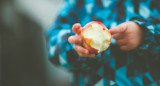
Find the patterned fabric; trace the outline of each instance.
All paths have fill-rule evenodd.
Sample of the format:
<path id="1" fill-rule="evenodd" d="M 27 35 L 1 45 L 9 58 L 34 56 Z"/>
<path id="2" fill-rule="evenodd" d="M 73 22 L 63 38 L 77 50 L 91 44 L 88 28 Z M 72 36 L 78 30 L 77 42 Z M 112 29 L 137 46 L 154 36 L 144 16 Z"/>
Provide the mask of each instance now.
<path id="1" fill-rule="evenodd" d="M 160 86 L 160 27 L 160 0 L 65 0 L 62 5 L 59 12 L 57 19 L 47 31 L 48 42 L 49 52 L 49 57 L 52 62 L 56 65 L 62 66 L 66 68 L 74 73 L 73 86 L 132 86 Z M 79 22 L 83 27 L 87 23 L 92 21 L 99 21 L 106 25 L 107 28 L 112 28 L 123 22 L 129 21 L 133 21 L 140 25 L 141 28 L 145 33 L 144 39 L 141 45 L 137 49 L 129 51 L 122 51 L 115 43 L 115 39 L 112 39 L 111 46 L 106 51 L 101 53 L 97 55 L 93 58 L 80 58 L 77 54 L 73 49 L 73 45 L 68 43 L 68 37 L 75 34 L 71 31 L 72 24 Z"/>

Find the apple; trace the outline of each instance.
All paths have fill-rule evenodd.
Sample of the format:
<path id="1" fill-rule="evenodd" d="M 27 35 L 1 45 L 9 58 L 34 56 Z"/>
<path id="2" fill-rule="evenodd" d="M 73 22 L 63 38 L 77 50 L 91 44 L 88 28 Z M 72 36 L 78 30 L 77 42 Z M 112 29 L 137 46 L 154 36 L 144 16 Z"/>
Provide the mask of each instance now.
<path id="1" fill-rule="evenodd" d="M 110 45 L 111 41 L 111 35 L 109 31 L 106 26 L 102 23 L 97 21 L 92 21 L 94 22 L 90 22 L 84 26 L 81 32 L 81 36 L 83 47 L 84 47 L 90 51 L 90 53 L 95 53 L 97 54 L 101 52 L 106 50 Z"/>

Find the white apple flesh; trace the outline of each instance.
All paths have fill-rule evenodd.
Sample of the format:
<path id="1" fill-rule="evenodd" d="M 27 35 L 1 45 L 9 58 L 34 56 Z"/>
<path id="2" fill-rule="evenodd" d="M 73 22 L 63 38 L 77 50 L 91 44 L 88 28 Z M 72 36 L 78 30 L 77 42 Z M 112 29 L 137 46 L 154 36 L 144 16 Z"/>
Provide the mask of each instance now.
<path id="1" fill-rule="evenodd" d="M 88 49 L 91 53 L 99 53 L 106 50 L 109 46 L 111 42 L 111 35 L 109 31 L 106 27 L 105 25 L 100 22 L 96 21 L 92 21 L 94 22 L 91 22 L 87 24 L 86 24 L 82 30 L 81 34 L 83 45 L 84 47 Z"/>

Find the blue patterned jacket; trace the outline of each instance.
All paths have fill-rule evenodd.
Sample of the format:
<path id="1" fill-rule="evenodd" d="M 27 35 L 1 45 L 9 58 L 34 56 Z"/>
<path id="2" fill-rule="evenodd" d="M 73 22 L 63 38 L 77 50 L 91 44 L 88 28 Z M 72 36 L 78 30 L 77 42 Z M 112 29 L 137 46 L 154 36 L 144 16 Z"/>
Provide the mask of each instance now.
<path id="1" fill-rule="evenodd" d="M 62 66 L 66 68 L 74 74 L 74 80 L 73 86 L 132 86 L 160 86 L 160 4 L 160 0 L 65 0 L 62 5 L 56 20 L 50 27 L 47 31 L 49 53 L 49 57 L 52 62 L 56 65 Z M 129 51 L 123 51 L 115 44 L 115 40 L 113 39 L 110 47 L 106 51 L 101 53 L 97 55 L 93 58 L 80 58 L 77 54 L 73 49 L 73 45 L 68 43 L 68 37 L 75 34 L 71 31 L 72 24 L 79 22 L 83 26 L 92 21 L 99 21 L 106 25 L 107 28 L 112 28 L 116 26 L 121 23 L 128 21 L 133 21 L 140 25 L 143 30 L 145 34 L 144 39 L 140 46 L 137 49 Z"/>

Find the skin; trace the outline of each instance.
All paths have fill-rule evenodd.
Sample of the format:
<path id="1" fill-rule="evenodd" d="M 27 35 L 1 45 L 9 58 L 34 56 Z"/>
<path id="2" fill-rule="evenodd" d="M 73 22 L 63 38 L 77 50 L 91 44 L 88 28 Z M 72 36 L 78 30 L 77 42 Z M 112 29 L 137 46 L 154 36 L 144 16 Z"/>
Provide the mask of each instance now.
<path id="1" fill-rule="evenodd" d="M 123 23 L 114 28 L 113 28 L 109 30 L 111 34 L 113 37 L 114 38 L 116 39 L 116 44 L 119 45 L 119 46 L 121 50 L 125 50 L 126 51 L 136 49 L 141 43 L 143 39 L 144 33 L 142 29 L 141 29 L 139 25 L 131 21 L 129 21 L 124 23 Z M 82 29 L 81 25 L 79 23 L 75 23 L 77 24 L 74 24 L 72 28 L 73 32 L 74 32 L 78 35 L 72 36 L 71 35 L 68 39 L 68 42 L 72 44 L 74 44 L 74 48 L 76 52 L 77 52 L 79 56 L 84 57 L 93 57 L 96 55 L 93 53 L 89 53 L 89 51 L 83 47 L 82 46 L 82 42 L 80 34 Z"/>

